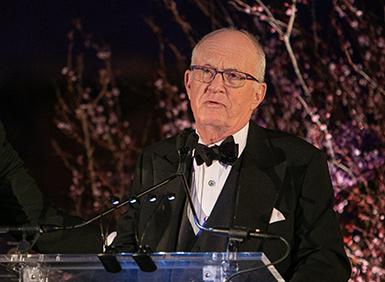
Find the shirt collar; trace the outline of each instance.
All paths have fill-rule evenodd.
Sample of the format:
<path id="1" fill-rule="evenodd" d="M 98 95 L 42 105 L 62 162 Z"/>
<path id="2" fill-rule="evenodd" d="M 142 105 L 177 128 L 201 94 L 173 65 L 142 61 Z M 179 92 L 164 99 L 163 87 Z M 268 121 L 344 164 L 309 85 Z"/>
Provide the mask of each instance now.
<path id="1" fill-rule="evenodd" d="M 234 141 L 237 145 L 238 143 L 238 159 L 246 146 L 247 139 L 249 126 L 249 121 L 245 126 L 234 134 L 233 135 Z M 225 138 L 213 144 L 209 145 L 209 147 L 216 145 L 220 145 L 223 142 Z M 199 137 L 198 143 L 204 144 L 204 143 L 200 136 L 198 132 L 196 131 Z"/>

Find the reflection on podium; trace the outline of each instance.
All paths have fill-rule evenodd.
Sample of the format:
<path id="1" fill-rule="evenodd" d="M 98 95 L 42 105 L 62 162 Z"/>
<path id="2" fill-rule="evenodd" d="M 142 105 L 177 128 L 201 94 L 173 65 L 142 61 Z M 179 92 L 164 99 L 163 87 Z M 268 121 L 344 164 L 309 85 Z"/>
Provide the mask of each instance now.
<path id="1" fill-rule="evenodd" d="M 0 281 L 44 282 L 75 281 L 77 282 L 90 281 L 102 282 L 107 281 L 147 281 L 151 282 L 180 281 L 186 282 L 191 281 L 218 281 L 225 282 L 231 276 L 240 271 L 252 268 L 256 270 L 233 276 L 230 281 L 251 281 L 255 282 L 262 281 L 284 281 L 263 253 L 228 253 L 157 253 L 150 255 L 158 268 L 153 272 L 144 272 L 139 269 L 131 254 L 118 254 L 116 257 L 121 266 L 122 270 L 116 273 L 111 273 L 105 270 L 97 255 L 66 255 L 24 254 L 0 255 Z"/>

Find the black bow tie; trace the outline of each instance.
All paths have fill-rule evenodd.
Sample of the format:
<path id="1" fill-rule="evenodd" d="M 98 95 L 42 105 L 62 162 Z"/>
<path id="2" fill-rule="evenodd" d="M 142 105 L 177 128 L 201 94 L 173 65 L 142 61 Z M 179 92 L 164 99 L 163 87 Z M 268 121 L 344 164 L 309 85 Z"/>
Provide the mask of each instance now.
<path id="1" fill-rule="evenodd" d="M 216 145 L 211 147 L 198 143 L 195 148 L 195 158 L 198 166 L 205 162 L 207 166 L 210 166 L 214 160 L 218 160 L 221 164 L 231 165 L 235 162 L 238 156 L 238 144 L 235 144 L 233 136 L 229 136 L 222 142 L 220 146 Z"/>

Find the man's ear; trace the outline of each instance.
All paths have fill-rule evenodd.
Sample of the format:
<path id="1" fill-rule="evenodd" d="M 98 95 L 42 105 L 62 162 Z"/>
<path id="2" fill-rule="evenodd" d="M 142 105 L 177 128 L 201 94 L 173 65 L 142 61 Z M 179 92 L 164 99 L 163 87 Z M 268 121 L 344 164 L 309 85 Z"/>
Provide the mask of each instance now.
<path id="1" fill-rule="evenodd" d="M 190 70 L 186 70 L 184 74 L 184 82 L 186 90 L 188 96 L 190 97 L 191 82 L 192 78 L 191 76 L 192 74 Z"/>
<path id="2" fill-rule="evenodd" d="M 264 99 L 266 92 L 267 87 L 266 83 L 258 83 L 257 89 L 256 90 L 254 94 L 254 100 L 252 104 L 252 109 L 254 112 L 256 108 L 261 104 Z"/>

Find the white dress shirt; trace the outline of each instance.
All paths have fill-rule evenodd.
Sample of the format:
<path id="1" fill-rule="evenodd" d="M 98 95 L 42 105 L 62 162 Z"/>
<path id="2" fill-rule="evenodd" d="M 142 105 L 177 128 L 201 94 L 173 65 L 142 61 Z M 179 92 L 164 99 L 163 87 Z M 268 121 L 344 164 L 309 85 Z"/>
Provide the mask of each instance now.
<path id="1" fill-rule="evenodd" d="M 214 160 L 209 168 L 204 162 L 202 165 L 198 166 L 194 157 L 191 190 L 191 195 L 200 224 L 204 224 L 204 223 L 210 215 L 230 173 L 232 166 L 230 165 L 221 164 L 218 160 Z M 238 146 L 238 158 L 240 157 L 246 145 L 249 123 L 247 123 L 244 127 L 233 135 L 234 141 Z M 190 207 L 189 205 L 187 212 L 190 222 L 195 234 L 197 234 L 199 230 L 195 223 Z M 223 139 L 216 143 L 208 146 L 210 147 L 215 145 L 219 145 L 225 140 Z M 199 136 L 199 143 L 204 144 Z"/>

